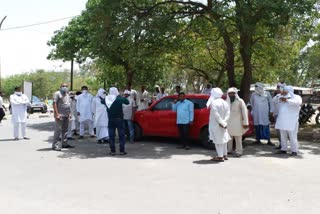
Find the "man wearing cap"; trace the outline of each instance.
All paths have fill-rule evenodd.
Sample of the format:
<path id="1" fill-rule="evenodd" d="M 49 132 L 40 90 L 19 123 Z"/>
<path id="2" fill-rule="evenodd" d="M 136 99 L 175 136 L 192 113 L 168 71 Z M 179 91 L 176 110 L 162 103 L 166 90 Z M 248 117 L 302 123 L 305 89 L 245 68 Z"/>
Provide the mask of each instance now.
<path id="1" fill-rule="evenodd" d="M 279 104 L 279 112 L 275 128 L 280 130 L 281 136 L 281 150 L 278 152 L 281 154 L 287 154 L 287 142 L 289 141 L 291 145 L 291 155 L 296 156 L 298 155 L 299 147 L 297 136 L 298 131 L 299 127 L 299 113 L 301 108 L 302 98 L 298 95 L 294 95 L 294 91 L 292 86 L 285 86 L 278 100 Z"/>
<path id="2" fill-rule="evenodd" d="M 231 135 L 231 139 L 228 143 L 228 151 L 229 153 L 233 153 L 233 139 L 235 140 L 236 144 L 235 152 L 235 156 L 238 157 L 242 156 L 243 151 L 242 146 L 242 136 L 247 130 L 249 126 L 248 115 L 248 111 L 246 107 L 245 103 L 238 95 L 238 89 L 233 87 L 228 89 L 228 91 L 227 102 L 230 108 L 230 117 L 228 121 L 228 127 L 227 127 L 230 137 Z"/>
<path id="3" fill-rule="evenodd" d="M 219 88 L 212 88 L 211 95 L 207 103 L 207 108 L 211 109 L 210 110 L 209 123 L 209 140 L 214 143 L 216 148 L 217 156 L 211 160 L 221 162 L 228 160 L 227 155 L 227 142 L 231 139 L 227 129 L 229 117 L 230 117 L 230 108 L 227 102 L 222 99 L 223 91 Z"/>
<path id="4" fill-rule="evenodd" d="M 125 126 L 128 128 L 130 144 L 134 142 L 134 126 L 133 122 L 134 112 L 134 100 L 130 97 L 131 93 L 127 90 L 125 90 L 124 93 L 125 98 L 127 98 L 129 102 L 129 104 L 127 105 L 124 104 L 122 105 L 123 109 L 123 115 Z"/>
<path id="5" fill-rule="evenodd" d="M 278 101 L 281 95 L 281 92 L 286 85 L 285 83 L 281 83 L 281 82 L 277 84 L 277 88 L 276 88 L 274 96 L 271 103 L 271 110 L 270 108 L 271 115 L 273 119 L 273 122 L 276 123 L 278 117 L 279 107 L 279 103 Z M 276 129 L 277 137 L 279 141 L 279 147 L 276 148 L 281 149 L 281 137 L 280 130 L 278 129 Z"/>
<path id="6" fill-rule="evenodd" d="M 274 145 L 271 143 L 270 136 L 270 120 L 269 116 L 270 114 L 270 109 L 272 98 L 269 92 L 265 91 L 264 86 L 264 84 L 257 82 L 255 85 L 255 92 L 251 95 L 250 102 L 250 103 L 252 107 L 254 123 L 256 135 L 256 143 L 260 144 L 262 139 L 264 139 L 268 141 L 268 145 Z"/>

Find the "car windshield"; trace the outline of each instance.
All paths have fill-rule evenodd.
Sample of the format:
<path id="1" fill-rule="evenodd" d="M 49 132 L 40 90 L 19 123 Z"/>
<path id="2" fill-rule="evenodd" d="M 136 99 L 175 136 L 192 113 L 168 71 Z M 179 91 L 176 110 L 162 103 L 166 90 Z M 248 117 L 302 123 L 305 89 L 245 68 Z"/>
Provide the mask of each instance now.
<path id="1" fill-rule="evenodd" d="M 35 96 L 32 96 L 32 102 L 41 102 L 39 98 Z"/>
<path id="2" fill-rule="evenodd" d="M 174 98 L 167 98 L 163 99 L 153 107 L 153 110 L 170 110 L 172 109 L 172 105 Z M 189 100 L 194 103 L 194 109 L 202 109 L 206 108 L 207 99 L 199 98 L 186 98 Z"/>

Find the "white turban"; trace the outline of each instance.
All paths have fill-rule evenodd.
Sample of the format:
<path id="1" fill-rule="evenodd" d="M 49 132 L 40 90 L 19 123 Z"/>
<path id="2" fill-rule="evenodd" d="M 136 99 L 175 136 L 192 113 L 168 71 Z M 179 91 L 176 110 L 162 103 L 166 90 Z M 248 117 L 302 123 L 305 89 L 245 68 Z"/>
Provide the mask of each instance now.
<path id="1" fill-rule="evenodd" d="M 263 84 L 259 82 L 258 81 L 255 85 L 255 91 L 258 95 L 262 96 L 266 96 L 266 93 L 264 89 L 264 84 Z"/>
<path id="2" fill-rule="evenodd" d="M 238 90 L 238 89 L 234 87 L 230 87 L 232 88 L 229 88 L 227 92 L 228 94 L 231 93 L 235 93 L 235 99 L 239 99 Z M 231 101 L 229 95 L 227 97 L 227 102 L 230 106 L 231 105 Z"/>
<path id="3" fill-rule="evenodd" d="M 211 91 L 211 95 L 206 105 L 207 105 L 207 108 L 209 108 L 212 103 L 215 99 L 218 99 L 222 97 L 223 93 L 221 89 L 219 88 L 213 88 Z"/>
<path id="4" fill-rule="evenodd" d="M 113 87 L 112 86 L 109 90 L 109 94 L 106 98 L 106 104 L 109 109 L 115 100 L 116 100 L 117 96 L 119 96 L 119 92 L 117 88 Z"/>
<path id="5" fill-rule="evenodd" d="M 288 98 L 294 97 L 294 90 L 292 86 L 286 86 L 283 88 L 283 92 L 284 91 L 288 92 L 288 94 L 284 96 L 281 97 Z"/>
<path id="6" fill-rule="evenodd" d="M 100 97 L 104 94 L 105 94 L 106 91 L 104 89 L 100 88 L 97 93 L 96 96 L 96 97 Z"/>

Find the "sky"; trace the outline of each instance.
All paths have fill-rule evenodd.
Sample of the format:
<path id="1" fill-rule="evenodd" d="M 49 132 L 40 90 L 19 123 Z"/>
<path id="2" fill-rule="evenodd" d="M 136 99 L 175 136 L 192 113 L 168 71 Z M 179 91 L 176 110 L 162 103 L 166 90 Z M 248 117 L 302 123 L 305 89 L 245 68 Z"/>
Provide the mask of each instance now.
<path id="1" fill-rule="evenodd" d="M 20 73 L 33 71 L 37 69 L 42 69 L 60 71 L 66 68 L 70 69 L 70 63 L 68 62 L 64 63 L 60 61 L 51 61 L 46 59 L 46 58 L 50 51 L 50 47 L 47 46 L 47 42 L 54 35 L 54 31 L 58 30 L 62 27 L 67 25 L 70 19 L 68 19 L 47 24 L 12 30 L 4 30 L 8 28 L 44 22 L 79 15 L 85 8 L 86 0 L 4 0 L 0 0 L 0 19 L 7 15 L 6 19 L 3 23 L 0 33 L 0 46 L 1 74 L 2 78 L 5 77 Z"/>

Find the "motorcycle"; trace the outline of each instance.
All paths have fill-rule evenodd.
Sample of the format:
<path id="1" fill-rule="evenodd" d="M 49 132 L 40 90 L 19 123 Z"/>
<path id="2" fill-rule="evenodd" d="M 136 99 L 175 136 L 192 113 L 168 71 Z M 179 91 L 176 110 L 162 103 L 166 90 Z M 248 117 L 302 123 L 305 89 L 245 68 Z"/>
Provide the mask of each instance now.
<path id="1" fill-rule="evenodd" d="M 301 107 L 301 109 L 299 115 L 299 121 L 300 125 L 302 124 L 306 124 L 312 121 L 311 120 L 311 119 L 314 114 L 315 114 L 316 110 L 317 109 L 314 109 L 310 103 L 306 103 L 308 104 L 303 104 Z M 317 121 L 319 121 L 320 124 L 320 119 L 319 112 L 317 116 L 318 118 L 318 120 L 316 118 L 316 122 Z"/>
<path id="2" fill-rule="evenodd" d="M 316 124 L 319 125 L 320 125 L 320 106 L 316 109 L 318 109 L 318 113 L 315 119 L 316 120 Z"/>

